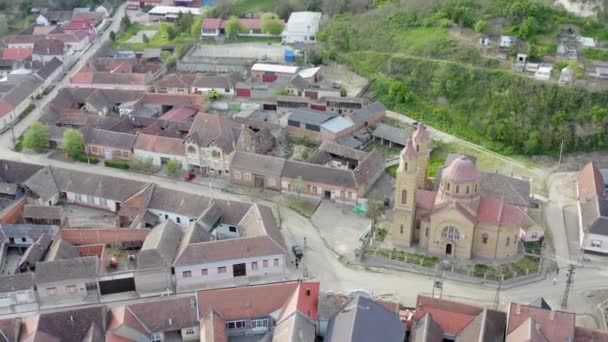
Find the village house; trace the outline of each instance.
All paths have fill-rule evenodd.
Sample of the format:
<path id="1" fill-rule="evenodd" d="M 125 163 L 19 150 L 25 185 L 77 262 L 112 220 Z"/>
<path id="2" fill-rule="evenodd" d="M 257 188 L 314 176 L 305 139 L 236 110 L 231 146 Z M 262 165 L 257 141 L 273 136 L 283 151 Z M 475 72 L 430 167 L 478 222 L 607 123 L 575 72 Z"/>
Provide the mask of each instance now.
<path id="1" fill-rule="evenodd" d="M 63 26 L 71 20 L 73 16 L 73 11 L 47 11 L 42 13 L 41 13 L 36 17 L 35 21 L 36 25 L 41 26 Z"/>
<path id="2" fill-rule="evenodd" d="M 0 226 L 0 234 L 3 238 L 0 241 L 0 265 L 3 265 L 5 270 L 12 273 L 17 272 L 24 272 L 34 269 L 37 262 L 42 260 L 48 248 L 57 235 L 59 228 L 58 226 L 22 224 L 4 224 Z M 19 255 L 19 260 L 16 264 L 6 265 L 7 257 L 10 248 L 17 251 Z"/>
<path id="3" fill-rule="evenodd" d="M 190 128 L 189 122 L 180 122 L 164 121 L 158 120 L 139 132 L 133 146 L 133 152 L 135 157 L 143 159 L 152 158 L 153 164 L 157 167 L 161 167 L 170 160 L 175 160 L 179 162 L 182 169 L 188 166 L 184 144 L 184 140 L 186 137 Z"/>
<path id="4" fill-rule="evenodd" d="M 19 335 L 22 341 L 37 341 L 41 340 L 64 341 L 103 341 L 106 332 L 108 311 L 106 306 L 96 306 L 92 307 L 75 309 L 69 309 L 61 311 L 41 313 L 23 318 L 22 325 Z"/>
<path id="5" fill-rule="evenodd" d="M 152 8 L 148 13 L 150 21 L 155 22 L 167 21 L 168 22 L 173 22 L 177 19 L 180 14 L 190 13 L 194 16 L 201 16 L 201 12 L 200 8 L 196 8 L 179 6 L 171 6 L 159 5 Z"/>
<path id="6" fill-rule="evenodd" d="M 160 93 L 185 94 L 190 94 L 192 85 L 195 80 L 197 76 L 193 74 L 168 74 L 159 79 L 154 86 L 155 92 Z"/>
<path id="7" fill-rule="evenodd" d="M 55 39 L 47 39 L 45 40 L 38 40 L 34 42 L 33 50 L 32 55 L 32 59 L 34 62 L 45 63 L 49 62 L 54 59 L 57 59 L 63 62 L 66 51 L 65 43 L 63 41 Z"/>
<path id="8" fill-rule="evenodd" d="M 0 130 L 9 126 L 32 104 L 32 100 L 43 91 L 42 86 L 45 82 L 37 75 L 26 74 L 28 75 L 9 75 L 4 79 L 0 81 Z"/>
<path id="9" fill-rule="evenodd" d="M 4 314 L 27 311 L 33 311 L 38 309 L 37 300 L 34 287 L 33 272 L 26 272 L 24 273 L 17 273 L 10 275 L 0 275 L 0 313 Z"/>
<path id="10" fill-rule="evenodd" d="M 201 336 L 212 336 L 216 339 L 225 340 L 232 336 L 252 335 L 257 336 L 272 335 L 272 342 L 278 342 L 313 341 L 315 337 L 315 327 L 319 302 L 319 283 L 302 281 L 250 286 L 246 287 L 201 291 L 197 291 L 198 315 L 201 322 Z M 240 310 L 232 299 L 238 298 L 240 303 L 249 303 L 248 310 Z"/>
<path id="11" fill-rule="evenodd" d="M 604 184 L 604 179 L 595 162 L 591 162 L 584 167 L 577 175 L 577 192 L 579 220 L 579 242 L 582 250 L 608 254 L 608 201 Z"/>
<path id="12" fill-rule="evenodd" d="M 63 208 L 59 206 L 51 206 L 29 205 L 29 204 L 24 206 L 22 216 L 24 223 L 28 224 L 45 225 L 53 225 L 57 226 L 62 227 L 66 226 L 67 222 L 67 217 L 64 212 Z"/>
<path id="13" fill-rule="evenodd" d="M 198 94 L 207 95 L 210 93 L 216 93 L 220 95 L 224 95 L 231 96 L 235 95 L 235 87 L 232 81 L 229 77 L 217 75 L 211 75 L 199 74 L 193 82 L 192 81 L 190 92 L 194 94 Z"/>
<path id="14" fill-rule="evenodd" d="M 105 0 L 103 2 L 99 4 L 100 5 L 95 8 L 95 12 L 100 13 L 102 13 L 105 18 L 111 17 L 111 14 L 112 16 L 114 10 L 113 6 L 109 1 Z"/>
<path id="15" fill-rule="evenodd" d="M 98 300 L 98 289 L 97 276 L 99 269 L 99 258 L 96 256 L 88 256 L 69 259 L 39 262 L 36 264 L 35 281 L 39 303 L 43 306 L 70 303 L 80 303 L 87 300 Z"/>
<path id="16" fill-rule="evenodd" d="M 279 77 L 285 77 L 290 78 L 297 74 L 300 70 L 300 67 L 296 66 L 273 64 L 256 63 L 251 67 L 250 72 L 253 81 L 260 82 L 271 82 L 275 81 Z"/>
<path id="17" fill-rule="evenodd" d="M 394 246 L 407 248 L 416 245 L 432 254 L 467 259 L 474 257 L 483 257 L 489 259 L 502 259 L 517 256 L 521 232 L 542 231 L 527 214 L 530 199 L 529 184 L 519 188 L 513 186 L 509 176 L 500 176 L 503 181 L 494 181 L 488 186 L 488 178 L 479 171 L 472 158 L 462 155 L 450 155 L 443 168 L 438 171 L 435 183 L 435 188 L 431 188 L 427 175 L 431 143 L 429 133 L 423 124 L 419 124 L 406 146 L 400 153 L 400 162 L 398 167 L 394 201 L 395 211 L 392 230 Z"/>
<path id="18" fill-rule="evenodd" d="M 236 149 L 246 150 L 250 148 L 252 152 L 264 152 L 273 146 L 274 140 L 267 129 L 256 130 L 240 124 L 216 114 L 210 114 L 201 112 L 196 117 L 185 140 L 185 145 L 188 164 L 188 169 L 194 169 L 204 174 L 215 175 L 228 175 L 230 171 L 230 163 Z"/>
<path id="19" fill-rule="evenodd" d="M 301 137 L 305 136 L 313 140 L 318 141 L 328 140 L 332 141 L 352 134 L 354 130 L 354 123 L 348 118 L 332 113 L 312 109 L 300 108 L 292 110 L 286 115 L 281 118 L 281 124 L 285 127 L 288 134 L 293 137 Z"/>
<path id="20" fill-rule="evenodd" d="M 194 296 L 188 296 L 179 298 L 160 299 L 153 301 L 119 306 L 111 309 L 107 337 L 107 341 L 118 339 L 122 341 L 166 341 L 177 338 L 181 341 L 199 341 L 199 321 L 197 315 L 197 304 Z"/>
<path id="21" fill-rule="evenodd" d="M 231 163 L 230 182 L 234 184 L 251 187 L 281 191 L 281 176 L 286 159 L 281 158 L 245 152 L 241 151 L 236 151 Z"/>
<path id="22" fill-rule="evenodd" d="M 302 43 L 316 43 L 316 34 L 318 30 L 322 15 L 320 12 L 292 12 L 288 20 L 282 35 L 282 42 L 287 44 Z"/>

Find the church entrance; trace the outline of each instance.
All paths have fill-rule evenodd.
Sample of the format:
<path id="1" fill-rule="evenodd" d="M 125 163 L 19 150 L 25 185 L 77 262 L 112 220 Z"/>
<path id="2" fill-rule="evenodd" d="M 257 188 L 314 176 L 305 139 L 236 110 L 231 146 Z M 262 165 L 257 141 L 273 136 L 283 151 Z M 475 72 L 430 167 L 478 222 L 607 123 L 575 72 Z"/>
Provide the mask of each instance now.
<path id="1" fill-rule="evenodd" d="M 453 252 L 453 245 L 451 243 L 447 243 L 445 249 L 445 253 L 446 255 L 451 256 Z"/>

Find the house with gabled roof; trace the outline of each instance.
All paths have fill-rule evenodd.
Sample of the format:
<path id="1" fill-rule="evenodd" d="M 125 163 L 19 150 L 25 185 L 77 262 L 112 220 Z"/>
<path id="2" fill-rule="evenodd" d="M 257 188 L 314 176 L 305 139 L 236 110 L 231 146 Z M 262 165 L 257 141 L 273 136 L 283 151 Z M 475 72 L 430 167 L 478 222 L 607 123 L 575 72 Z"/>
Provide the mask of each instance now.
<path id="1" fill-rule="evenodd" d="M 78 309 L 70 309 L 56 312 L 42 313 L 32 316 L 23 319 L 20 335 L 22 341 L 59 341 L 92 342 L 103 341 L 106 332 L 107 324 L 107 315 L 108 311 L 106 306 L 95 306 L 91 307 Z"/>
<path id="2" fill-rule="evenodd" d="M 587 251 L 591 251 L 605 254 L 608 253 L 608 197 L 605 190 L 604 179 L 596 163 L 592 162 L 584 167 L 577 175 L 577 190 L 579 221 L 579 236 L 581 248 Z"/>
<path id="3" fill-rule="evenodd" d="M 319 302 L 319 283 L 298 281 L 213 290 L 197 291 L 198 316 L 201 321 L 201 336 L 213 336 L 213 341 L 224 341 L 233 336 L 251 335 L 279 342 L 309 341 L 303 337 L 314 336 L 314 329 L 317 319 L 317 313 Z"/>
<path id="4" fill-rule="evenodd" d="M 99 297 L 97 276 L 100 269 L 98 256 L 88 256 L 75 258 L 40 262 L 36 263 L 35 282 L 40 305 L 53 305 L 71 303 L 80 303 L 87 300 L 91 300 L 98 301 Z"/>
<path id="5" fill-rule="evenodd" d="M 24 311 L 31 311 L 39 309 L 35 292 L 33 274 L 32 272 L 25 272 L 23 273 L 17 273 L 9 275 L 0 275 L 0 313 L 8 313 Z"/>

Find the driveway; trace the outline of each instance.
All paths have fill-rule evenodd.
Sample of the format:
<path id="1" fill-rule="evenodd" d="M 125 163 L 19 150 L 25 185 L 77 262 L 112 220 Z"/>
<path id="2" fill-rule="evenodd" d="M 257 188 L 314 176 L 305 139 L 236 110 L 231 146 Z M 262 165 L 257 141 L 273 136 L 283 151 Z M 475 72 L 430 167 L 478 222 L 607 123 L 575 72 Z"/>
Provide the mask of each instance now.
<path id="1" fill-rule="evenodd" d="M 371 221 L 364 216 L 356 214 L 352 212 L 352 206 L 339 204 L 335 203 L 331 201 L 323 200 L 314 214 L 311 219 L 313 224 L 318 228 L 322 236 L 332 247 L 338 254 L 352 258 L 355 249 L 362 247 L 358 237 L 370 226 Z"/>

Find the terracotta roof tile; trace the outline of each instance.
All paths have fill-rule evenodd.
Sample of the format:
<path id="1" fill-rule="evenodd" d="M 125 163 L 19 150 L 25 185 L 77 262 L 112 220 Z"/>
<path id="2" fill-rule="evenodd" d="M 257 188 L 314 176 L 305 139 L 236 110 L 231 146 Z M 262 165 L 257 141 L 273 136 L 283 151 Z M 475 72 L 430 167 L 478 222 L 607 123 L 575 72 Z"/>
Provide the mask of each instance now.
<path id="1" fill-rule="evenodd" d="M 588 199 L 597 196 L 601 196 L 604 191 L 604 180 L 599 170 L 594 162 L 591 162 L 584 167 L 577 175 L 578 188 L 578 192 L 579 200 Z"/>
<path id="2" fill-rule="evenodd" d="M 507 336 L 516 329 L 530 317 L 539 325 L 542 332 L 548 341 L 554 341 L 558 342 L 573 341 L 575 336 L 575 314 L 567 312 L 543 309 L 526 305 L 511 303 L 509 310 L 507 326 Z"/>
<path id="3" fill-rule="evenodd" d="M 2 55 L 2 59 L 16 61 L 20 61 L 25 59 L 31 56 L 33 52 L 33 49 L 29 48 L 6 48 L 5 50 L 4 48 Z"/>
<path id="4" fill-rule="evenodd" d="M 483 311 L 483 308 L 461 303 L 440 299 L 436 299 L 429 297 L 419 295 L 417 302 L 417 309 L 413 317 L 415 321 L 423 317 L 426 313 L 430 313 L 433 319 L 441 328 L 444 333 L 456 335 L 461 331 L 478 315 Z"/>

